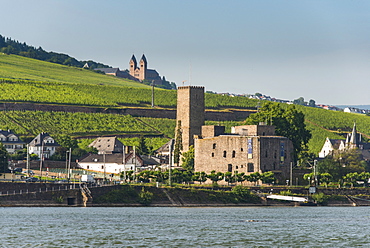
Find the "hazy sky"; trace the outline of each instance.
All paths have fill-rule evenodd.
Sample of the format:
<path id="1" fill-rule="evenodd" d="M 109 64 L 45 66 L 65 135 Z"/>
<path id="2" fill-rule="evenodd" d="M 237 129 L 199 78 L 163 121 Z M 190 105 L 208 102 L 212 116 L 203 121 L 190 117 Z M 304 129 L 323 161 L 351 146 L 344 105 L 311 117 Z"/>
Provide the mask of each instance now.
<path id="1" fill-rule="evenodd" d="M 203 85 L 208 90 L 219 92 L 246 93 L 260 93 L 282 99 L 292 100 L 302 96 L 307 101 L 313 98 L 317 103 L 334 104 L 370 104 L 369 98 L 370 86 L 370 0 L 364 0 L 299 0 L 181 0 L 137 0 L 133 1 L 115 0 L 96 1 L 92 0 L 0 0 L 1 7 L 0 22 L 0 34 L 36 47 L 41 46 L 44 50 L 65 53 L 79 60 L 86 60 L 90 59 L 123 69 L 128 68 L 128 63 L 133 53 L 140 59 L 143 52 L 147 57 L 149 68 L 155 69 L 168 80 L 181 85 L 184 80 L 186 85 Z"/>

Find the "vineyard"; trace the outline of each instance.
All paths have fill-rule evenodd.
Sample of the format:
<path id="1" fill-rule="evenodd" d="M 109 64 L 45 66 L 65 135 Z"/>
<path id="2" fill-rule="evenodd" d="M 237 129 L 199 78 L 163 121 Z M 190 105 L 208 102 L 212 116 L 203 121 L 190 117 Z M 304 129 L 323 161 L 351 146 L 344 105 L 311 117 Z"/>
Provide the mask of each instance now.
<path id="1" fill-rule="evenodd" d="M 56 64 L 12 55 L 0 54 L 0 78 L 1 102 L 12 102 L 83 106 L 91 106 L 105 108 L 117 108 L 138 107 L 150 109 L 152 97 L 152 89 L 148 86 L 133 81 L 100 74 L 84 69 Z M 0 117 L 0 129 L 10 129 L 21 136 L 30 137 L 44 131 L 56 136 L 64 134 L 74 137 L 90 137 L 102 135 L 118 135 L 123 137 L 145 135 L 154 135 L 163 137 L 145 140 L 153 147 L 158 147 L 174 136 L 176 121 L 164 118 L 151 118 L 143 117 L 137 118 L 126 115 L 121 115 L 94 113 L 77 113 L 30 111 L 2 111 Z M 369 116 L 345 113 L 295 105 L 297 109 L 305 114 L 307 128 L 312 132 L 312 138 L 309 142 L 309 150 L 317 155 L 327 137 L 337 139 L 343 138 L 346 133 L 350 132 L 355 121 L 358 129 L 366 139 L 370 134 L 370 127 Z M 206 109 L 220 110 L 235 109 L 255 109 L 259 102 L 253 99 L 206 93 L 205 98 Z M 155 88 L 155 104 L 157 108 L 176 108 L 176 91 Z M 231 126 L 244 124 L 231 120 L 227 122 L 206 122 L 207 125 L 225 125 L 228 133 Z M 138 138 L 122 138 L 127 144 L 134 144 L 138 143 Z"/>
<path id="2" fill-rule="evenodd" d="M 70 66 L 66 66 L 48 62 L 38 60 L 15 55 L 7 55 L 0 53 L 0 78 L 37 81 L 60 83 L 67 83 L 69 82 L 87 84 L 101 84 L 108 85 L 140 87 L 149 87 L 142 84 L 129 80 L 101 74 L 95 72 L 80 68 Z"/>

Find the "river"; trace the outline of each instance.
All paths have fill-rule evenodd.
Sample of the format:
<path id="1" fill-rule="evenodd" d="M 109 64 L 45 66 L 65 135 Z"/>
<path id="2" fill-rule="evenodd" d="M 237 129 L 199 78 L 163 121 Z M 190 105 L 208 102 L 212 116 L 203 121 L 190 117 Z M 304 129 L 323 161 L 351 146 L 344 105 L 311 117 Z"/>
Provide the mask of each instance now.
<path id="1" fill-rule="evenodd" d="M 155 207 L 79 208 L 75 207 L 47 208 L 38 208 L 0 208 L 1 220 L 0 247 L 120 247 L 368 247 L 370 243 L 370 207 L 251 207 L 197 208 Z"/>

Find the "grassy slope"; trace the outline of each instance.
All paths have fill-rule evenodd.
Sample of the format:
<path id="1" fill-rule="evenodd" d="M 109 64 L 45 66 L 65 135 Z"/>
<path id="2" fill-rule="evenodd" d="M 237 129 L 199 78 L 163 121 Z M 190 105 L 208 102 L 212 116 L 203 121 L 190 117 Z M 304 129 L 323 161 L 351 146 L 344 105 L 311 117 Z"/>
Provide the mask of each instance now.
<path id="1" fill-rule="evenodd" d="M 0 78 L 18 79 L 48 82 L 69 83 L 100 84 L 108 85 L 142 87 L 149 87 L 133 81 L 100 74 L 80 68 L 65 66 L 57 64 L 28 58 L 15 55 L 7 55 L 0 53 Z"/>
<path id="2" fill-rule="evenodd" d="M 5 101 L 21 101 L 84 105 L 104 106 L 135 105 L 150 104 L 151 92 L 149 87 L 132 81 L 99 74 L 87 70 L 55 64 L 13 55 L 0 54 L 0 78 L 11 79 L 0 84 L 0 89 L 3 93 L 0 100 Z M 55 114 L 50 115 L 40 112 L 34 113 L 25 111 L 22 118 L 21 113 L 9 112 L 3 112 L 0 122 L 0 129 L 12 129 L 21 134 L 36 134 L 40 131 L 46 131 L 57 134 L 65 133 L 71 135 L 86 135 L 110 133 L 123 134 L 129 132 L 155 133 L 159 131 L 170 137 L 173 137 L 175 122 L 171 120 L 150 118 L 142 118 L 143 122 L 148 123 L 147 127 L 134 128 L 130 131 L 128 126 L 120 125 L 114 127 L 102 124 L 92 125 L 93 122 L 98 123 L 106 121 L 112 122 L 111 117 L 88 114 L 84 117 L 77 117 L 72 113 L 63 113 L 64 116 Z M 339 133 L 350 131 L 355 120 L 359 131 L 366 135 L 370 135 L 370 117 L 307 107 L 297 106 L 297 108 L 305 114 L 307 127 L 312 131 L 313 137 L 309 143 L 310 151 L 317 153 L 322 146 L 326 137 L 335 138 L 342 138 Z M 258 103 L 248 98 L 221 96 L 206 93 L 205 100 L 207 108 L 220 108 L 224 107 L 247 108 L 255 107 Z M 156 94 L 156 101 L 163 106 L 175 107 L 176 101 L 176 92 L 157 89 Z M 29 123 L 49 123 L 44 125 L 37 124 L 33 126 Z M 20 82 L 15 82 L 18 80 L 27 80 Z M 33 95 L 29 92 L 38 92 Z M 234 123 L 225 123 L 229 126 Z M 84 123 L 89 126 L 84 128 Z M 123 123 L 123 120 L 115 120 Z"/>

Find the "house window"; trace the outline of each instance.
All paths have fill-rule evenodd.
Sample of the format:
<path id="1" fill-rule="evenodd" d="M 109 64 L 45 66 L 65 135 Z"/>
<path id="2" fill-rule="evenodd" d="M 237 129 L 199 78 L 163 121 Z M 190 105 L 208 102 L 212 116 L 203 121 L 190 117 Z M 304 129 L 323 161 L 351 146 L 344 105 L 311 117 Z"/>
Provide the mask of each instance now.
<path id="1" fill-rule="evenodd" d="M 214 153 L 212 153 L 211 156 L 214 157 Z"/>
<path id="2" fill-rule="evenodd" d="M 227 154 L 227 152 L 225 151 L 223 151 L 223 157 L 226 158 Z"/>
<path id="3" fill-rule="evenodd" d="M 236 169 L 238 169 L 238 166 L 236 166 Z"/>
<path id="4" fill-rule="evenodd" d="M 241 165 L 240 168 L 243 168 L 243 165 Z"/>
<path id="5" fill-rule="evenodd" d="M 216 149 L 216 143 L 213 144 L 213 149 Z"/>
<path id="6" fill-rule="evenodd" d="M 101 169 L 104 169 L 104 166 L 102 164 Z"/>
<path id="7" fill-rule="evenodd" d="M 235 158 L 236 152 L 234 150 L 232 153 L 232 158 Z"/>
<path id="8" fill-rule="evenodd" d="M 243 148 L 241 148 L 240 151 L 243 152 Z"/>
<path id="9" fill-rule="evenodd" d="M 265 157 L 268 157 L 268 152 L 269 151 L 265 150 Z"/>
<path id="10" fill-rule="evenodd" d="M 232 164 L 228 164 L 228 172 L 232 172 Z"/>
<path id="11" fill-rule="evenodd" d="M 89 169 L 89 165 L 87 165 L 87 169 Z"/>
<path id="12" fill-rule="evenodd" d="M 247 166 L 247 172 L 254 172 L 254 164 L 252 163 L 248 163 Z"/>

